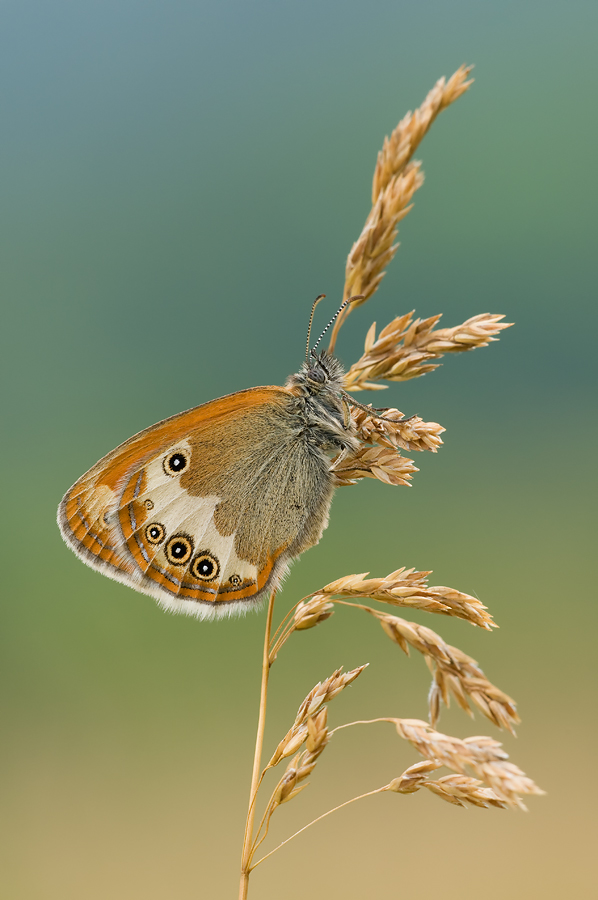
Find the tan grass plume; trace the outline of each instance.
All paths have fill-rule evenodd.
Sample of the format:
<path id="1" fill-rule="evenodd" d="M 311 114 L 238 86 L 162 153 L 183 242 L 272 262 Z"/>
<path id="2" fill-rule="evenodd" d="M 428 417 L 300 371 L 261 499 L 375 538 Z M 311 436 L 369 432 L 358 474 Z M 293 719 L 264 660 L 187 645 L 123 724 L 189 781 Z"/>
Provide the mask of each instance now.
<path id="1" fill-rule="evenodd" d="M 398 223 L 410 212 L 413 195 L 424 182 L 420 163 L 411 161 L 415 151 L 438 114 L 454 102 L 468 89 L 472 82 L 468 77 L 472 67 L 462 66 L 447 80 L 443 77 L 439 79 L 422 104 L 414 113 L 409 112 L 397 125 L 390 137 L 386 137 L 375 168 L 372 191 L 372 207 L 361 233 L 348 255 L 345 273 L 344 300 L 353 295 L 362 294 L 364 299 L 347 307 L 335 323 L 331 336 L 329 350 L 333 353 L 338 333 L 344 320 L 353 309 L 365 302 L 373 295 L 384 275 L 384 271 L 399 247 L 395 242 L 398 231 Z"/>

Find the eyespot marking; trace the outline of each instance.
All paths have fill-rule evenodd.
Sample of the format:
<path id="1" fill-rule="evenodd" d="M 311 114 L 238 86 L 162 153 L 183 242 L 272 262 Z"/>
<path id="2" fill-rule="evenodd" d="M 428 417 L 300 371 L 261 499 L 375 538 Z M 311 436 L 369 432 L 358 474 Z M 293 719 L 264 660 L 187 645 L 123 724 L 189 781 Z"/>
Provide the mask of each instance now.
<path id="1" fill-rule="evenodd" d="M 151 510 L 154 508 L 154 504 L 152 500 L 147 498 L 144 502 L 146 509 Z"/>
<path id="2" fill-rule="evenodd" d="M 178 534 L 171 537 L 166 545 L 165 552 L 167 558 L 170 563 L 174 565 L 185 565 L 189 560 L 193 554 L 194 545 L 190 536 L 185 534 Z"/>
<path id="3" fill-rule="evenodd" d="M 156 522 L 154 522 L 147 525 L 145 529 L 145 536 L 148 542 L 153 545 L 157 545 L 163 541 L 166 535 L 165 529 L 163 525 Z"/>
<path id="4" fill-rule="evenodd" d="M 167 455 L 163 462 L 164 473 L 172 477 L 179 475 L 184 472 L 189 468 L 190 460 L 190 453 L 186 450 L 177 450 Z"/>
<path id="5" fill-rule="evenodd" d="M 212 581 L 219 575 L 220 569 L 220 565 L 218 560 L 210 551 L 199 551 L 191 565 L 190 570 L 195 577 L 204 581 Z"/>
<path id="6" fill-rule="evenodd" d="M 238 574 L 234 574 L 228 579 L 231 585 L 235 586 L 239 586 L 242 582 L 241 578 Z"/>

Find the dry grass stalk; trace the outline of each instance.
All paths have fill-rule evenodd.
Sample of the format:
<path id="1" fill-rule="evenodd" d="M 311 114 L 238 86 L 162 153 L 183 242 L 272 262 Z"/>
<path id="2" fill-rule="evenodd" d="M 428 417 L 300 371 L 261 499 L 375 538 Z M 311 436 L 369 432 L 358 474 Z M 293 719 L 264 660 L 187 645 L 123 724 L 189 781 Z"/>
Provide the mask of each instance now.
<path id="1" fill-rule="evenodd" d="M 241 873 L 239 889 L 239 900 L 246 900 L 248 891 L 251 860 L 251 855 L 254 851 L 255 843 L 253 836 L 257 794 L 263 777 L 260 773 L 263 744 L 265 729 L 269 675 L 271 666 L 269 650 L 276 589 L 271 594 L 269 599 L 266 620 L 262 658 L 262 668 L 259 711 L 250 790 L 248 810 L 245 824 L 241 860 Z"/>
<path id="2" fill-rule="evenodd" d="M 319 682 L 309 693 L 299 707 L 294 723 L 277 747 L 267 765 L 267 769 L 274 767 L 282 759 L 292 755 L 303 743 L 307 739 L 310 732 L 308 720 L 315 717 L 317 713 L 346 687 L 354 681 L 368 665 L 364 665 L 343 674 L 342 668 L 337 669 L 332 675 L 323 682 Z"/>
<path id="3" fill-rule="evenodd" d="M 504 315 L 483 314 L 475 316 L 458 326 L 435 329 L 441 314 L 422 320 L 417 317 L 414 321 L 412 312 L 395 319 L 381 331 L 379 337 L 375 340 L 375 322 L 368 331 L 362 357 L 350 367 L 345 377 L 345 387 L 351 391 L 384 389 L 386 385 L 376 384 L 381 379 L 388 381 L 405 381 L 427 373 L 438 367 L 438 363 L 430 363 L 446 354 L 466 351 L 485 346 L 497 340 L 496 335 L 512 324 L 502 322 Z"/>
<path id="4" fill-rule="evenodd" d="M 459 617 L 488 630 L 495 626 L 485 607 L 478 599 L 445 586 L 427 586 L 428 573 L 401 568 L 384 578 L 367 578 L 367 572 L 338 579 L 306 598 L 285 616 L 271 642 L 274 593 L 270 598 L 265 630 L 259 715 L 249 803 L 243 846 L 239 899 L 246 900 L 250 873 L 254 868 L 303 831 L 347 805 L 382 792 L 413 793 L 424 788 L 452 805 L 524 807 L 521 797 L 544 793 L 515 765 L 510 762 L 499 742 L 483 736 L 462 740 L 439 733 L 434 728 L 442 699 L 448 705 L 451 693 L 471 715 L 469 700 L 497 725 L 510 729 L 519 721 L 513 700 L 489 682 L 476 662 L 429 629 L 352 601 L 356 598 L 369 598 L 395 606 L 413 608 Z M 267 836 L 272 815 L 279 806 L 298 795 L 328 743 L 327 703 L 363 672 L 365 665 L 343 674 L 341 668 L 311 690 L 299 708 L 294 722 L 263 770 L 261 764 L 270 668 L 291 633 L 311 628 L 331 617 L 335 603 L 363 610 L 377 618 L 388 635 L 408 654 L 410 645 L 422 653 L 434 676 L 429 700 L 432 725 L 414 719 L 382 718 L 339 725 L 335 730 L 376 721 L 393 722 L 400 736 L 415 746 L 425 759 L 386 785 L 350 799 L 313 820 L 254 863 L 255 853 Z M 329 347 L 331 353 L 344 318 L 374 293 L 398 247 L 395 242 L 398 223 L 409 211 L 414 193 L 423 184 L 423 173 L 412 155 L 438 114 L 467 90 L 469 69 L 463 66 L 447 81 L 440 79 L 419 109 L 403 118 L 379 153 L 373 183 L 373 206 L 360 235 L 350 251 L 346 264 L 344 298 L 362 294 L 335 319 Z M 453 328 L 437 328 L 440 316 L 414 320 L 412 313 L 396 318 L 376 337 L 376 323 L 369 328 L 362 357 L 347 371 L 346 387 L 352 390 L 385 388 L 379 381 L 404 381 L 432 370 L 443 355 L 488 345 L 508 325 L 500 315 L 480 314 Z M 406 484 L 417 467 L 398 450 L 436 451 L 441 444 L 442 426 L 414 416 L 405 421 L 397 409 L 386 409 L 384 418 L 375 418 L 376 410 L 351 408 L 351 420 L 361 442 L 357 453 L 342 453 L 330 463 L 338 484 L 349 484 L 368 476 L 393 484 Z M 255 834 L 256 796 L 268 769 L 292 757 L 269 800 Z M 429 775 L 444 764 L 453 772 L 434 781 Z"/>
<path id="5" fill-rule="evenodd" d="M 361 233 L 348 255 L 345 273 L 344 299 L 357 294 L 364 294 L 364 299 L 350 305 L 336 321 L 331 336 L 329 348 L 332 353 L 342 323 L 351 310 L 367 301 L 375 291 L 384 275 L 384 270 L 398 249 L 398 244 L 394 244 L 398 231 L 398 223 L 411 209 L 411 201 L 415 192 L 424 182 L 419 162 L 411 162 L 412 155 L 440 111 L 446 108 L 467 90 L 471 82 L 466 80 L 470 69 L 462 65 L 446 83 L 444 78 L 439 80 L 420 108 L 404 117 L 384 144 L 379 154 L 374 176 L 372 207 Z"/>
<path id="6" fill-rule="evenodd" d="M 486 607 L 476 598 L 445 586 L 427 586 L 427 578 L 430 571 L 422 572 L 401 567 L 384 578 L 374 578 L 366 579 L 367 573 L 349 575 L 328 584 L 316 591 L 312 596 L 355 598 L 369 598 L 396 606 L 422 609 L 428 611 L 461 618 L 487 630 L 496 627 Z"/>
<path id="7" fill-rule="evenodd" d="M 378 618 L 382 627 L 389 637 L 408 655 L 410 646 L 423 654 L 433 674 L 433 682 L 429 699 L 431 725 L 435 726 L 438 720 L 440 699 L 449 707 L 451 693 L 461 708 L 470 715 L 473 715 L 468 702 L 468 697 L 482 713 L 498 727 L 502 727 L 514 734 L 514 725 L 520 722 L 515 701 L 490 682 L 486 677 L 476 661 L 457 648 L 446 643 L 437 633 L 426 627 L 395 616 L 389 616 L 374 610 L 373 614 Z"/>
<path id="8" fill-rule="evenodd" d="M 379 153 L 373 179 L 372 194 L 372 204 L 376 201 L 379 195 L 395 176 L 402 172 L 438 114 L 445 109 L 465 92 L 474 81 L 467 79 L 473 67 L 462 65 L 447 82 L 443 76 L 429 92 L 421 106 L 413 112 L 408 112 L 395 128 L 390 137 L 385 137 L 382 149 Z"/>
<path id="9" fill-rule="evenodd" d="M 508 762 L 508 756 L 498 741 L 485 736 L 477 736 L 463 740 L 436 732 L 429 724 L 417 719 L 397 719 L 393 720 L 399 735 L 410 742 L 422 756 L 446 766 L 461 775 L 465 775 L 468 766 L 480 780 L 495 793 L 498 799 L 510 806 L 525 809 L 521 796 L 545 793 L 514 764 Z"/>

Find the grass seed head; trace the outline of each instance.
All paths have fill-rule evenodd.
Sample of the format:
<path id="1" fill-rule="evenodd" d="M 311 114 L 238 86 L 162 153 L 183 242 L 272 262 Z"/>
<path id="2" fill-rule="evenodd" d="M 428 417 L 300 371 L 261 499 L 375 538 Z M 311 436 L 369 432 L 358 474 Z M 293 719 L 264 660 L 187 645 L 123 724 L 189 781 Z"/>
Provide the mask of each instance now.
<path id="1" fill-rule="evenodd" d="M 399 247 L 395 242 L 398 232 L 398 224 L 410 211 L 414 194 L 423 184 L 424 178 L 420 163 L 412 160 L 413 154 L 437 115 L 465 92 L 471 83 L 467 78 L 470 68 L 462 66 L 446 81 L 442 78 L 429 93 L 420 108 L 404 117 L 384 144 L 379 154 L 373 181 L 372 206 L 360 235 L 351 248 L 347 259 L 345 271 L 344 299 L 361 294 L 364 298 L 349 305 L 337 319 L 332 329 L 329 350 L 333 352 L 337 336 L 344 320 L 353 309 L 367 301 L 376 290 L 385 274 L 385 270 Z"/>
<path id="2" fill-rule="evenodd" d="M 328 584 L 316 592 L 318 595 L 335 596 L 346 598 L 367 598 L 380 601 L 390 605 L 419 609 L 464 619 L 487 630 L 494 626 L 492 618 L 485 607 L 477 598 L 444 586 L 427 586 L 427 578 L 430 572 L 419 572 L 412 569 L 401 568 L 383 578 L 366 578 L 367 573 L 346 576 Z M 392 625 L 392 616 L 387 622 Z"/>
<path id="3" fill-rule="evenodd" d="M 468 699 L 493 723 L 514 733 L 514 727 L 520 721 L 514 700 L 489 681 L 475 660 L 457 648 L 446 643 L 438 634 L 427 627 L 375 611 L 376 615 L 386 633 L 406 652 L 408 644 L 423 655 L 433 674 L 433 680 L 429 695 L 430 720 L 432 725 L 437 724 L 441 699 L 448 708 L 451 694 L 465 712 L 472 715 Z"/>
<path id="4" fill-rule="evenodd" d="M 417 792 L 430 773 L 443 765 L 432 760 L 425 760 L 411 766 L 400 776 L 392 780 L 387 787 L 389 791 L 400 793 L 413 793 Z"/>
<path id="5" fill-rule="evenodd" d="M 461 775 L 467 775 L 466 769 L 470 768 L 480 781 L 494 792 L 498 800 L 512 807 L 526 808 L 521 797 L 527 795 L 539 795 L 545 793 L 518 767 L 508 761 L 508 754 L 504 751 L 500 742 L 486 736 L 477 736 L 463 740 L 437 732 L 428 723 L 414 719 L 394 719 L 398 735 L 410 742 L 424 757 L 444 765 Z"/>
<path id="6" fill-rule="evenodd" d="M 367 666 L 367 664 L 345 673 L 342 672 L 342 667 L 337 670 L 323 682 L 318 683 L 309 693 L 300 706 L 294 723 L 278 745 L 268 763 L 266 768 L 272 768 L 283 759 L 293 755 L 308 738 L 314 748 L 311 752 L 315 753 L 315 743 L 319 743 L 321 749 L 316 756 L 322 751 L 328 740 L 327 731 L 327 713 L 325 706 L 346 687 L 354 681 Z"/>
<path id="7" fill-rule="evenodd" d="M 475 316 L 452 328 L 435 329 L 441 317 L 437 315 L 424 320 L 412 319 L 413 312 L 395 319 L 381 331 L 377 340 L 373 340 L 374 335 L 371 328 L 366 337 L 364 354 L 350 367 L 345 376 L 345 386 L 347 390 L 354 391 L 384 387 L 376 383 L 382 380 L 391 382 L 406 381 L 425 374 L 438 367 L 437 361 L 446 354 L 472 350 L 498 340 L 497 335 L 512 324 L 503 322 L 503 315 L 485 313 Z"/>
<path id="8" fill-rule="evenodd" d="M 330 603 L 328 598 L 316 594 L 306 601 L 301 601 L 297 606 L 294 615 L 294 626 L 295 630 L 305 630 L 313 627 L 329 618 L 334 613 L 334 605 Z"/>
<path id="9" fill-rule="evenodd" d="M 332 461 L 330 468 L 336 487 L 352 485 L 362 478 L 374 478 L 388 484 L 409 486 L 413 473 L 419 471 L 410 458 L 403 457 L 395 450 L 390 448 L 362 446 L 355 451 L 344 451 Z"/>

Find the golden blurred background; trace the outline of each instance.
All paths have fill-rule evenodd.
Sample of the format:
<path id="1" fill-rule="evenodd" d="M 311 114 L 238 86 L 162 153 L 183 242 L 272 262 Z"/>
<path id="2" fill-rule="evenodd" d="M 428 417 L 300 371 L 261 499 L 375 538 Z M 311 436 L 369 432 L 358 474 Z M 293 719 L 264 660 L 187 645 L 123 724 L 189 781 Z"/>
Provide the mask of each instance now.
<path id="1" fill-rule="evenodd" d="M 317 322 L 327 322 L 342 292 L 344 259 L 366 216 L 376 150 L 401 116 L 462 62 L 475 63 L 475 86 L 437 121 L 419 150 L 427 179 L 400 231 L 401 248 L 379 293 L 344 324 L 337 350 L 347 364 L 359 356 L 366 330 L 414 307 L 422 318 L 442 311 L 447 326 L 481 312 L 503 313 L 517 324 L 489 348 L 447 359 L 439 371 L 387 391 L 382 401 L 446 426 L 445 445 L 438 454 L 415 454 L 419 472 L 411 489 L 368 482 L 338 492 L 325 538 L 295 566 L 278 601 L 278 615 L 318 585 L 355 571 L 383 575 L 402 565 L 434 570 L 432 581 L 473 593 L 488 605 L 501 627 L 490 635 L 457 620 L 411 614 L 478 659 L 490 679 L 517 698 L 523 720 L 517 739 L 504 738 L 511 757 L 549 793 L 529 800 L 530 811 L 460 810 L 422 793 L 368 799 L 315 826 L 254 872 L 249 896 L 258 900 L 305 897 L 485 899 L 595 897 L 595 793 L 593 781 L 596 604 L 593 578 L 595 451 L 594 397 L 596 146 L 595 88 L 598 8 L 585 0 L 473 3 L 306 0 L 302 3 L 172 0 L 168 3 L 13 0 L 0 7 L 2 152 L 0 224 L 4 410 L 2 650 L 2 856 L 0 896 L 9 900 L 152 900 L 236 897 L 258 698 L 263 614 L 211 624 L 164 615 L 152 601 L 83 567 L 61 542 L 54 513 L 63 491 L 98 458 L 138 430 L 168 415 L 231 391 L 282 381 L 301 364 L 309 308 L 316 293 L 328 293 Z M 331 724 L 380 714 L 425 718 L 429 675 L 421 658 L 406 659 L 374 623 L 342 610 L 318 629 L 295 635 L 274 668 L 266 749 L 276 745 L 308 690 L 339 665 L 372 664 L 330 707 Z M 419 757 L 385 725 L 340 733 L 321 759 L 307 791 L 276 814 L 270 847 L 328 807 L 394 778 Z M 439 728 L 457 736 L 498 734 L 492 725 L 450 709 Z"/>

